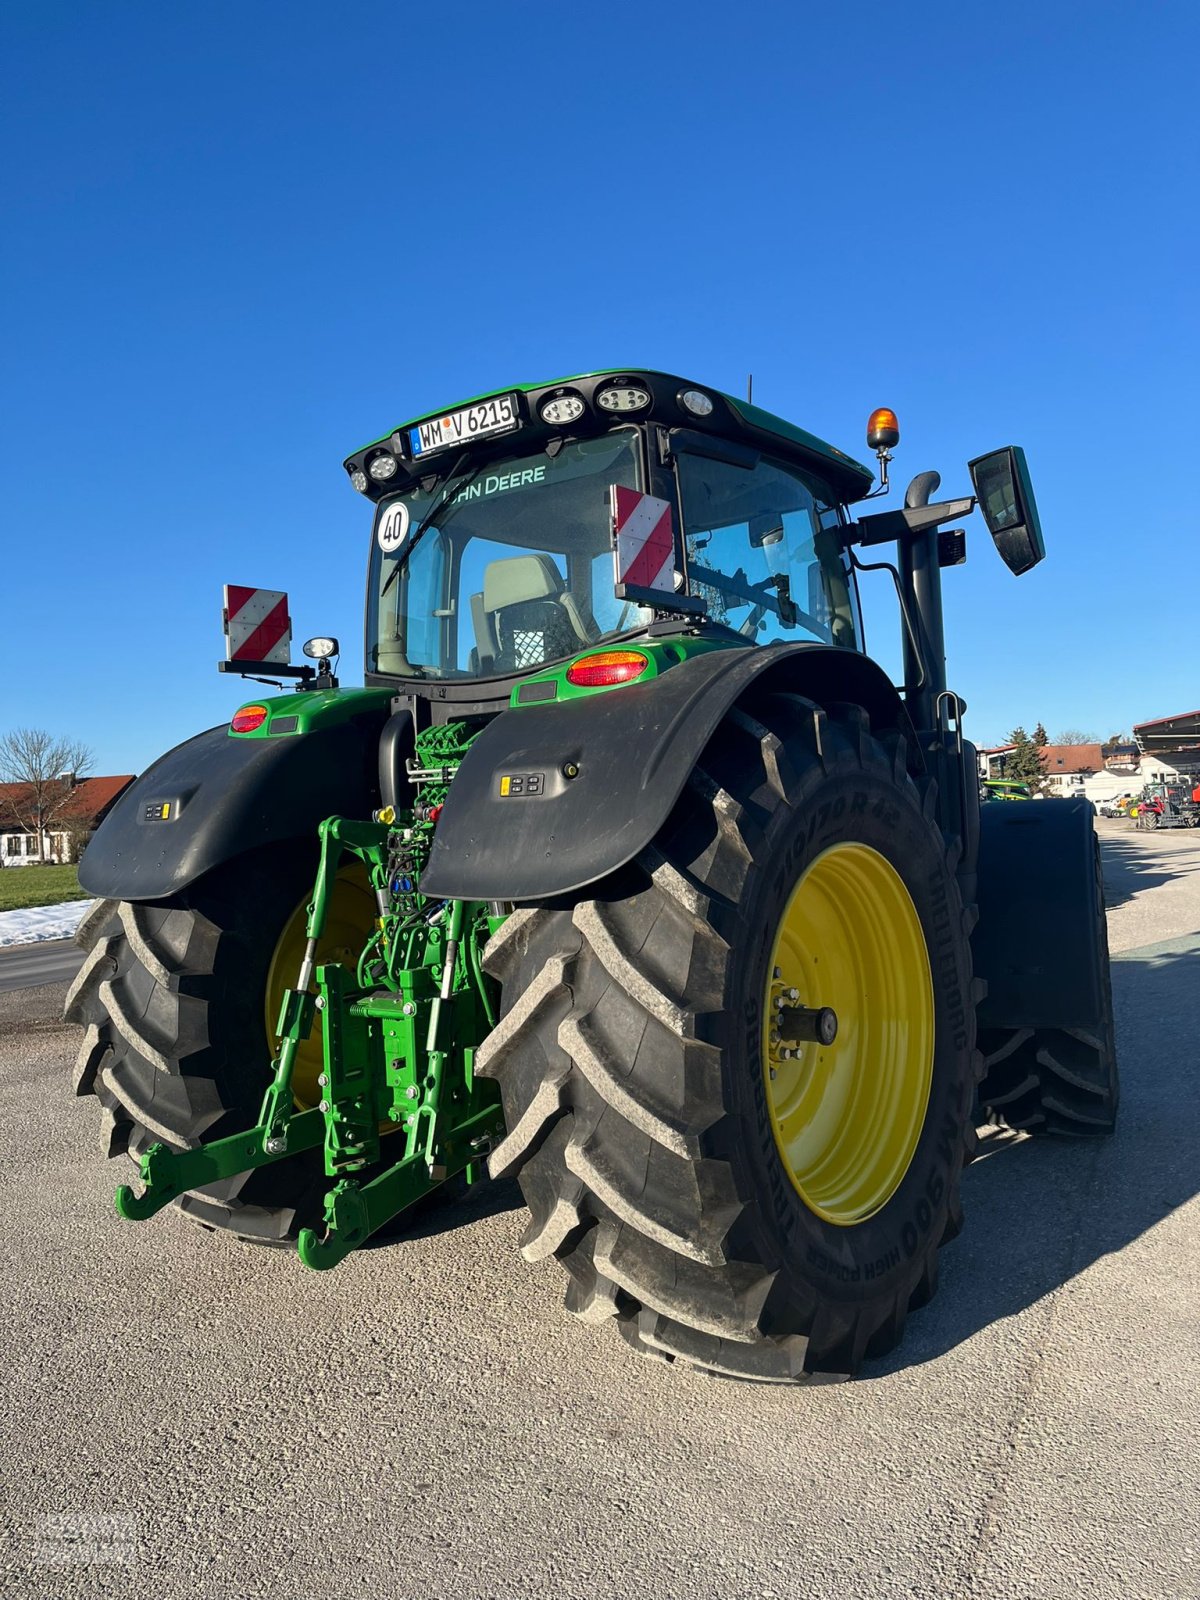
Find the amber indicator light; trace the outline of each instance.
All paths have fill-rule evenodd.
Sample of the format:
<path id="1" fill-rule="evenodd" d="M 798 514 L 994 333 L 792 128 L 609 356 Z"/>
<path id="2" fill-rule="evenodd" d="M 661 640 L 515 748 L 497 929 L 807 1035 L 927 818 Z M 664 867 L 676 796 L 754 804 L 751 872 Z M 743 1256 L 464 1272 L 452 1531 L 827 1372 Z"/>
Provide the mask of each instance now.
<path id="1" fill-rule="evenodd" d="M 627 683 L 641 676 L 650 664 L 648 658 L 642 652 L 618 650 L 592 654 L 572 664 L 566 671 L 567 681 L 577 687 L 604 687 Z"/>
<path id="2" fill-rule="evenodd" d="M 266 706 L 256 704 L 243 707 L 232 717 L 231 728 L 233 732 L 243 733 L 253 731 L 259 728 L 267 718 L 268 710 Z"/>

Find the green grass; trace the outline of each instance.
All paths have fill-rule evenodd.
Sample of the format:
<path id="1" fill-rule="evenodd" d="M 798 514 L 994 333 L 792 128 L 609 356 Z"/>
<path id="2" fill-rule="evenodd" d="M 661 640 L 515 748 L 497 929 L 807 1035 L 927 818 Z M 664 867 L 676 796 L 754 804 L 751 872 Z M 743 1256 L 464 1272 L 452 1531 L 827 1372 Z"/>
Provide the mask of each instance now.
<path id="1" fill-rule="evenodd" d="M 68 901 L 91 898 L 78 882 L 77 868 L 72 865 L 57 866 L 36 866 L 0 869 L 0 911 L 40 907 Z"/>

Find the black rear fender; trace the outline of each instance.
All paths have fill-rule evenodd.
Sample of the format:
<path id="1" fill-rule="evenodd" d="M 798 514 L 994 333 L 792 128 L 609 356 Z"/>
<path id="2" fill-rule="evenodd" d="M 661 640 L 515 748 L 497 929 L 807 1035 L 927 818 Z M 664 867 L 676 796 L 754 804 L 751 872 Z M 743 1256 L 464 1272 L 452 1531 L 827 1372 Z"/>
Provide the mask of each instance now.
<path id="1" fill-rule="evenodd" d="M 123 794 L 87 847 L 78 870 L 82 886 L 95 896 L 152 902 L 170 897 L 216 867 L 245 854 L 292 841 L 315 852 L 317 824 L 332 814 L 366 817 L 379 805 L 377 758 L 380 733 L 386 712 L 378 712 L 298 735 L 251 739 L 230 737 L 227 723 L 198 735 L 163 755 Z"/>
<path id="2" fill-rule="evenodd" d="M 867 657 L 829 646 L 788 644 L 714 651 L 689 659 L 652 680 L 581 699 L 509 710 L 490 723 L 471 747 L 456 776 L 439 823 L 422 887 L 427 894 L 446 898 L 535 901 L 571 893 L 624 866 L 650 842 L 665 821 L 707 743 L 730 708 L 754 692 L 791 691 L 821 703 L 852 702 L 866 707 L 875 728 L 911 731 L 900 697 L 882 670 Z"/>

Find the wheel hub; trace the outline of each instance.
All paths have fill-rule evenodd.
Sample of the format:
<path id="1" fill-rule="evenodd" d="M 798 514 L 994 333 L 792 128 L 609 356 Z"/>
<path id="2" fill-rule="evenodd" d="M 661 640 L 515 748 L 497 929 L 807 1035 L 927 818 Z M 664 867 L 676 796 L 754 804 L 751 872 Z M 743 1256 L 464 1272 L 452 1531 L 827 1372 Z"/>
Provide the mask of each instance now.
<path id="1" fill-rule="evenodd" d="M 805 1042 L 816 1042 L 827 1046 L 833 1043 L 837 1035 L 838 1023 L 836 1014 L 831 1007 L 821 1006 L 812 1008 L 787 1004 L 782 995 L 776 998 L 775 1024 L 771 1036 L 772 1041 L 790 1045 Z M 789 998 L 798 996 L 798 991 L 789 990 Z"/>
<path id="2" fill-rule="evenodd" d="M 886 1205 L 908 1169 L 924 1123 L 932 1075 L 934 1032 L 932 976 L 921 921 L 903 880 L 884 856 L 866 845 L 847 841 L 827 849 L 808 866 L 794 888 L 776 929 L 766 988 L 762 1048 L 767 1099 L 776 1146 L 792 1184 L 811 1211 L 836 1225 L 851 1226 L 866 1219 Z"/>

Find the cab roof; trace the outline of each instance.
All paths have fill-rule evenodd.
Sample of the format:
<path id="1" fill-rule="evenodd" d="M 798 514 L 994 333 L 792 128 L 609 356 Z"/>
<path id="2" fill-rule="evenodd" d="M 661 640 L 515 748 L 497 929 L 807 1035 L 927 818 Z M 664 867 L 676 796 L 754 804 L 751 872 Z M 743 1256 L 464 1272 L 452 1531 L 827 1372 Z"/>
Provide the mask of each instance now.
<path id="1" fill-rule="evenodd" d="M 421 424 L 475 404 L 514 394 L 525 397 L 520 436 L 536 446 L 563 430 L 541 423 L 538 408 L 544 400 L 565 389 L 579 394 L 589 408 L 587 414 L 567 430 L 574 434 L 585 430 L 589 421 L 607 428 L 620 417 L 592 408 L 593 395 L 622 381 L 639 384 L 650 391 L 652 404 L 624 421 L 653 421 L 664 427 L 681 427 L 728 436 L 793 462 L 826 479 L 838 500 L 849 502 L 864 498 L 874 485 L 874 472 L 842 451 L 775 414 L 702 383 L 650 369 L 616 367 L 537 383 L 515 383 L 413 416 L 385 436 L 368 444 L 345 461 L 346 470 L 365 469 L 366 461 L 381 449 L 399 454 L 404 466 L 412 431 Z M 710 416 L 697 419 L 680 404 L 679 394 L 694 388 L 714 402 Z M 515 433 L 501 435 L 499 443 L 510 445 Z M 395 487 L 395 483 L 377 486 L 379 494 Z"/>

